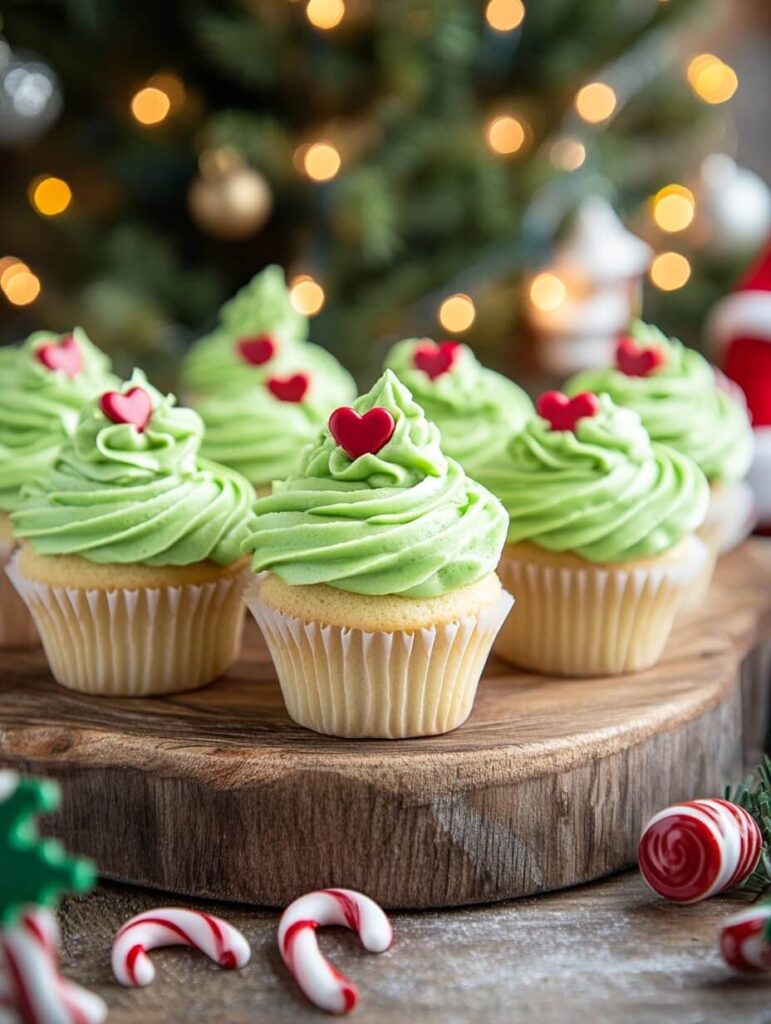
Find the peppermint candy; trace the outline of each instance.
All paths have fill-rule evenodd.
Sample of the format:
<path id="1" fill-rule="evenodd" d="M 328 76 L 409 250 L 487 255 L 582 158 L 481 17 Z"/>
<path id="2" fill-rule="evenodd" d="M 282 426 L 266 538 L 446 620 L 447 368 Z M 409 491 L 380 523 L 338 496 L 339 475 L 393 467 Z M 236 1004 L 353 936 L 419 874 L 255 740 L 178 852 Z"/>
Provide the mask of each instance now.
<path id="1" fill-rule="evenodd" d="M 658 894 L 674 902 L 691 903 L 705 899 L 741 884 L 752 874 L 760 858 L 763 844 L 760 830 L 756 822 L 744 808 L 721 799 L 701 799 L 674 805 L 658 813 L 649 821 L 642 834 L 638 851 L 640 871 L 647 884 Z"/>
<path id="2" fill-rule="evenodd" d="M 220 918 L 206 913 L 180 908 L 161 908 L 148 911 L 129 920 L 118 932 L 113 942 L 111 958 L 113 972 L 119 983 L 127 987 L 142 987 L 150 984 L 155 978 L 155 969 L 147 954 L 148 950 L 166 946 L 190 946 L 199 950 L 224 969 L 237 969 L 247 965 L 251 955 L 250 946 L 241 932 Z"/>
<path id="3" fill-rule="evenodd" d="M 338 972 L 322 955 L 317 944 L 316 931 L 320 926 L 339 925 L 349 928 L 357 933 L 364 948 L 371 952 L 380 953 L 388 949 L 393 941 L 393 932 L 388 918 L 375 902 L 363 894 L 348 889 L 329 889 L 309 893 L 295 900 L 284 912 L 279 923 L 278 942 L 281 955 L 288 969 L 307 998 L 318 1007 L 330 1013 L 343 1014 L 352 1011 L 358 999 L 357 989 L 350 980 Z"/>
<path id="4" fill-rule="evenodd" d="M 107 1007 L 101 998 L 61 976 L 58 963 L 59 933 L 56 920 L 48 910 L 33 908 L 22 915 L 18 921 L 0 929 L 0 1023 L 5 1024 L 101 1024 L 107 1016 Z"/>
<path id="5" fill-rule="evenodd" d="M 721 954 L 727 965 L 742 973 L 762 973 L 771 970 L 771 944 L 764 934 L 771 920 L 771 906 L 765 905 L 751 908 L 736 914 L 727 919 L 721 927 L 719 941 Z"/>

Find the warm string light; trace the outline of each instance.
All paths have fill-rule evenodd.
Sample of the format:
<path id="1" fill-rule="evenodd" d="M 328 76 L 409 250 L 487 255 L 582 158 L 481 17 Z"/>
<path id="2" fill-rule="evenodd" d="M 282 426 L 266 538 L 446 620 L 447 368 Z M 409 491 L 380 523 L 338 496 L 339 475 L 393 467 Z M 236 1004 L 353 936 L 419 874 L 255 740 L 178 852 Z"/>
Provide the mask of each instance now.
<path id="1" fill-rule="evenodd" d="M 536 275 L 530 284 L 529 295 L 533 306 L 542 311 L 548 312 L 556 310 L 565 300 L 568 291 L 563 281 L 554 273 L 546 271 Z"/>
<path id="2" fill-rule="evenodd" d="M 707 104 L 721 104 L 731 99 L 738 87 L 738 78 L 735 71 L 729 65 L 713 54 L 705 53 L 695 57 L 690 61 L 686 72 L 688 81 L 696 95 Z"/>
<path id="3" fill-rule="evenodd" d="M 329 30 L 339 25 L 345 15 L 345 5 L 344 0 L 308 0 L 305 13 L 308 20 L 314 27 L 323 30 Z"/>
<path id="4" fill-rule="evenodd" d="M 40 293 L 41 285 L 39 278 L 32 272 L 26 264 L 14 257 L 5 257 L 0 263 L 0 288 L 10 303 L 19 306 L 27 305 L 33 302 Z"/>
<path id="5" fill-rule="evenodd" d="M 658 254 L 654 259 L 649 270 L 650 280 L 654 286 L 663 291 L 673 291 L 683 287 L 691 277 L 691 267 L 687 258 L 679 252 L 669 251 Z"/>
<path id="6" fill-rule="evenodd" d="M 444 329 L 452 333 L 460 333 L 465 331 L 473 324 L 476 314 L 474 303 L 468 295 L 462 293 L 458 293 L 443 300 L 438 311 L 438 319 Z"/>
<path id="7" fill-rule="evenodd" d="M 162 72 L 152 76 L 133 96 L 130 104 L 131 114 L 138 123 L 144 126 L 154 126 L 162 123 L 172 114 L 181 109 L 186 104 L 187 94 L 183 81 L 176 75 L 169 72 Z"/>
<path id="8" fill-rule="evenodd" d="M 516 117 L 509 115 L 502 115 L 494 118 L 489 122 L 486 132 L 487 141 L 491 150 L 500 155 L 512 155 L 521 149 L 526 139 L 526 130 L 524 124 Z"/>
<path id="9" fill-rule="evenodd" d="M 522 0 L 489 0 L 486 7 L 485 16 L 488 25 L 496 31 L 504 33 L 516 29 L 522 22 L 525 16 L 525 8 Z"/>
<path id="10" fill-rule="evenodd" d="M 553 165 L 559 169 L 569 172 L 575 171 L 582 166 L 586 159 L 586 148 L 580 141 L 566 137 L 555 141 L 551 149 L 550 156 Z"/>
<path id="11" fill-rule="evenodd" d="M 335 177 L 341 168 L 341 157 L 339 151 L 330 141 L 319 141 L 302 148 L 298 156 L 302 163 L 303 168 L 308 177 L 317 182 L 323 182 L 328 181 Z"/>
<path id="12" fill-rule="evenodd" d="M 601 82 L 592 82 L 582 87 L 577 94 L 575 100 L 575 107 L 580 117 L 590 124 L 598 124 L 609 119 L 617 107 L 617 98 L 614 90 L 608 84 Z"/>
<path id="13" fill-rule="evenodd" d="M 35 179 L 30 185 L 28 192 L 30 203 L 39 214 L 50 217 L 56 216 L 64 212 L 70 205 L 72 198 L 72 191 L 67 182 L 60 178 L 53 176 L 43 176 Z"/>
<path id="14" fill-rule="evenodd" d="M 671 184 L 661 189 L 652 199 L 652 215 L 657 226 L 662 230 L 669 233 L 674 233 L 685 230 L 692 223 L 695 213 L 695 198 L 690 189 L 678 184 Z"/>
<path id="15" fill-rule="evenodd" d="M 290 285 L 289 298 L 294 309 L 298 312 L 308 316 L 313 316 L 320 312 L 325 302 L 325 293 L 320 284 L 310 275 L 304 274 L 294 278 Z"/>

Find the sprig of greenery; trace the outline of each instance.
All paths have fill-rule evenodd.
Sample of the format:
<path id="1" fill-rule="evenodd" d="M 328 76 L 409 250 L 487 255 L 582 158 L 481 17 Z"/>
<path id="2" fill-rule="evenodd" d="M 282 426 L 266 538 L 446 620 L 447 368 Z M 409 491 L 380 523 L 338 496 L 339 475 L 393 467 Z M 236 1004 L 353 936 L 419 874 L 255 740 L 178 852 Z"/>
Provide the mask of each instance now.
<path id="1" fill-rule="evenodd" d="M 765 757 L 764 762 L 758 766 L 756 776 L 750 776 L 733 788 L 726 786 L 725 799 L 742 807 L 752 816 L 759 826 L 763 841 L 763 850 L 756 869 L 742 887 L 746 891 L 760 896 L 771 886 L 771 758 Z"/>

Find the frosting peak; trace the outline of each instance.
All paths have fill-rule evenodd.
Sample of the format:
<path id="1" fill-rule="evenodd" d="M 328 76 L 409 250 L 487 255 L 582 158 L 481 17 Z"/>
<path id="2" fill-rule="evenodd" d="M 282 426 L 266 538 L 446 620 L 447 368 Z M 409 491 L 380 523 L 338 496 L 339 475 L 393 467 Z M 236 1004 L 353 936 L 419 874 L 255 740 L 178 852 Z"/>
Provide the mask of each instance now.
<path id="1" fill-rule="evenodd" d="M 117 382 L 110 372 L 110 360 L 92 344 L 82 329 L 76 327 L 71 333 L 62 335 L 44 331 L 34 333 L 21 346 L 10 351 L 2 360 L 3 387 L 0 391 L 0 509 L 12 510 L 18 503 L 22 486 L 45 472 L 52 464 L 63 441 L 74 432 L 83 405 L 101 391 Z"/>
<path id="2" fill-rule="evenodd" d="M 512 440 L 504 460 L 483 477 L 484 482 L 501 498 L 510 515 L 508 542 L 530 541 L 550 551 L 570 551 L 596 562 L 616 562 L 657 555 L 670 549 L 702 523 L 708 503 L 708 488 L 703 474 L 688 457 L 650 440 L 637 412 L 614 404 L 608 395 L 600 395 L 597 414 L 577 420 L 574 430 L 553 430 L 548 421 L 539 416 L 533 417 L 519 435 Z"/>
<path id="3" fill-rule="evenodd" d="M 715 371 L 703 356 L 675 339 L 666 337 L 658 328 L 638 321 L 632 326 L 630 337 L 635 350 L 621 356 L 617 366 L 584 371 L 571 379 L 565 389 L 570 395 L 585 390 L 608 393 L 615 402 L 638 411 L 653 440 L 666 444 L 691 457 L 711 480 L 728 481 L 740 479 L 747 472 L 752 456 L 752 433 L 748 415 L 743 403 L 717 385 Z"/>
<path id="4" fill-rule="evenodd" d="M 388 353 L 385 363 L 410 390 L 440 432 L 443 452 L 461 463 L 472 476 L 477 476 L 485 462 L 495 462 L 514 433 L 518 431 L 533 412 L 533 406 L 525 392 L 507 378 L 481 365 L 468 345 L 456 342 L 435 343 L 429 339 L 406 339 L 395 344 Z"/>
<path id="5" fill-rule="evenodd" d="M 466 476 L 459 464 L 441 453 L 439 432 L 394 373 L 387 370 L 373 388 L 354 402 L 353 411 L 363 418 L 373 410 L 384 410 L 393 418 L 393 433 L 378 450 L 351 457 L 326 428 L 317 444 L 306 449 L 293 475 L 276 485 L 272 495 L 256 502 L 254 528 L 244 548 L 254 553 L 254 571 L 271 570 L 289 584 L 324 583 L 353 593 L 431 597 L 474 582 L 496 569 L 507 523 L 503 508 L 488 492 Z"/>
<path id="6" fill-rule="evenodd" d="M 238 558 L 254 491 L 238 474 L 198 457 L 204 424 L 193 410 L 177 407 L 173 396 L 161 394 L 148 383 L 141 371 L 137 371 L 118 394 L 126 397 L 139 390 L 149 395 L 151 414 L 141 430 L 134 422 L 116 422 L 104 411 L 100 400 L 94 400 L 84 409 L 72 440 L 63 447 L 52 469 L 42 479 L 24 489 L 21 504 L 13 516 L 15 532 L 42 555 L 75 554 L 99 563 L 143 563 L 153 565 L 186 565 L 209 559 L 225 565 Z"/>

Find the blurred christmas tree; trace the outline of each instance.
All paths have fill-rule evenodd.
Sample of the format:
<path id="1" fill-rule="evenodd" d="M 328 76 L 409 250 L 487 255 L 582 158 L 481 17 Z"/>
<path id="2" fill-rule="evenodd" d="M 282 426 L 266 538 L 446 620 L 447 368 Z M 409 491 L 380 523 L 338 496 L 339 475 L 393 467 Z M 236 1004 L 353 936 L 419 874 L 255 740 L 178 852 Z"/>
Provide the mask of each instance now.
<path id="1" fill-rule="evenodd" d="M 283 262 L 295 284 L 294 301 L 314 315 L 312 335 L 356 370 L 368 369 L 373 340 L 390 334 L 462 332 L 475 316 L 475 339 L 489 361 L 504 366 L 517 313 L 513 287 L 523 267 L 541 254 L 563 216 L 580 196 L 614 183 L 610 197 L 622 212 L 637 211 L 656 190 L 682 176 L 709 147 L 701 144 L 717 106 L 686 77 L 681 28 L 686 16 L 705 7 L 697 0 L 460 0 L 174 0 L 161 4 L 146 0 L 21 0 L 5 5 L 5 79 L 29 88 L 36 53 L 41 76 L 26 113 L 0 102 L 2 256 L 2 335 L 7 341 L 33 328 L 81 324 L 126 367 L 136 359 L 161 375 L 189 339 L 204 329 L 220 302 L 267 262 Z"/>

